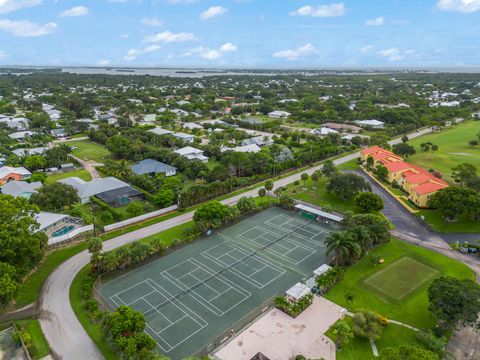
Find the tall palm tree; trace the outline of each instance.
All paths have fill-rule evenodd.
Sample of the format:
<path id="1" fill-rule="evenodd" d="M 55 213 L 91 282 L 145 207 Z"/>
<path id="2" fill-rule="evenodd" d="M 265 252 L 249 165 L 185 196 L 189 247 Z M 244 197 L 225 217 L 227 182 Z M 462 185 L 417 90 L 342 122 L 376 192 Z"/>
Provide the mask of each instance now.
<path id="1" fill-rule="evenodd" d="M 361 253 L 361 249 L 359 245 L 355 240 L 354 236 L 350 233 L 346 231 L 340 231 L 342 232 L 333 233 L 327 238 L 325 243 L 327 247 L 327 255 L 333 254 L 333 260 L 336 266 L 343 265 L 348 263 L 358 258 Z"/>

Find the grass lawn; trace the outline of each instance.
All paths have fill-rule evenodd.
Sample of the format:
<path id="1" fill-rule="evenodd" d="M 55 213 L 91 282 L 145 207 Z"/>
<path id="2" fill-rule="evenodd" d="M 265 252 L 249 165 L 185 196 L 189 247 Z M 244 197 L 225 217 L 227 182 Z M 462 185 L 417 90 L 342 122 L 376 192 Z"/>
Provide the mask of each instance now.
<path id="1" fill-rule="evenodd" d="M 355 297 L 350 309 L 354 312 L 363 309 L 374 311 L 389 318 L 403 322 L 419 328 L 430 328 L 434 326 L 435 320 L 428 310 L 427 289 L 434 277 L 422 283 L 406 296 L 398 300 L 378 296 L 378 291 L 373 291 L 365 285 L 365 281 L 375 273 L 388 269 L 388 266 L 401 258 L 407 257 L 438 271 L 437 276 L 446 275 L 461 278 L 475 279 L 474 272 L 465 265 L 457 261 L 432 251 L 406 243 L 392 238 L 390 243 L 382 245 L 374 249 L 356 264 L 347 268 L 345 277 L 325 295 L 326 298 L 344 307 L 349 307 L 344 297 L 349 292 Z M 385 260 L 384 264 L 373 264 L 372 255 L 379 255 Z"/>
<path id="2" fill-rule="evenodd" d="M 389 347 L 395 348 L 404 345 L 413 345 L 421 347 L 425 347 L 416 337 L 415 331 L 395 324 L 388 324 L 385 328 L 380 339 L 376 341 L 377 348 L 379 352 L 383 349 Z M 374 356 L 368 339 L 358 337 L 354 337 L 348 344 L 344 344 L 341 350 L 337 350 L 336 355 L 337 360 L 356 360 L 360 359 L 365 360 L 374 360 Z M 327 331 L 326 335 L 331 337 L 330 331 Z M 346 321 L 352 322 L 351 318 L 346 318 Z"/>
<path id="3" fill-rule="evenodd" d="M 19 320 L 15 321 L 15 324 L 20 331 L 23 330 L 27 331 L 31 336 L 32 344 L 28 349 L 31 356 L 35 359 L 40 359 L 46 356 L 50 353 L 50 348 L 48 343 L 44 336 L 39 323 L 38 320 L 29 319 L 25 320 Z"/>
<path id="4" fill-rule="evenodd" d="M 16 299 L 15 308 L 21 308 L 37 300 L 40 293 L 40 290 L 44 282 L 54 269 L 69 258 L 86 248 L 86 243 L 82 243 L 77 245 L 56 250 L 49 252 L 33 274 L 27 278 L 25 282 L 18 292 Z"/>
<path id="5" fill-rule="evenodd" d="M 461 216 L 454 222 L 449 222 L 445 221 L 438 210 L 422 210 L 417 213 L 418 216 L 423 215 L 427 223 L 436 231 L 446 233 L 480 233 L 480 222 L 472 220 L 465 216 Z M 480 235 L 478 241 L 480 243 Z"/>
<path id="6" fill-rule="evenodd" d="M 110 152 L 103 146 L 97 143 L 90 140 L 82 140 L 78 141 L 73 141 L 68 144 L 78 148 L 72 152 L 72 154 L 84 160 L 93 160 L 101 163 L 110 157 Z"/>
<path id="7" fill-rule="evenodd" d="M 70 171 L 72 172 L 58 173 L 53 175 L 49 175 L 46 180 L 45 183 L 50 184 L 62 179 L 73 177 L 78 177 L 86 181 L 90 181 L 91 177 L 89 173 L 84 169 L 79 169 L 81 170 Z"/>
<path id="8" fill-rule="evenodd" d="M 438 274 L 438 271 L 422 263 L 407 257 L 403 257 L 398 260 L 388 265 L 384 268 L 376 272 L 363 281 L 365 284 L 374 290 L 379 292 L 379 295 L 388 299 L 396 300 L 400 300 L 406 297 L 417 288 L 430 279 Z"/>
<path id="9" fill-rule="evenodd" d="M 324 206 L 326 205 L 331 206 L 334 211 L 344 212 L 349 211 L 358 211 L 358 209 L 354 203 L 353 199 L 347 200 L 343 200 L 335 195 L 328 193 L 326 189 L 327 185 L 327 178 L 323 177 L 317 182 L 315 182 L 310 179 L 305 182 L 301 181 L 299 185 L 290 184 L 287 188 L 287 193 L 293 197 L 319 206 Z"/>
<path id="10" fill-rule="evenodd" d="M 444 130 L 440 132 L 427 135 L 412 140 L 408 142 L 411 145 L 415 146 L 417 153 L 407 159 L 407 161 L 427 169 L 434 169 L 442 173 L 445 180 L 453 183 L 451 176 L 451 169 L 460 163 L 467 162 L 474 165 L 480 170 L 480 146 L 473 147 L 468 144 L 468 141 L 476 139 L 476 135 L 480 130 L 480 121 L 467 121 L 456 125 L 449 129 Z M 430 151 L 426 153 L 420 149 L 420 144 L 426 142 L 430 142 L 439 146 L 439 150 L 435 152 Z"/>

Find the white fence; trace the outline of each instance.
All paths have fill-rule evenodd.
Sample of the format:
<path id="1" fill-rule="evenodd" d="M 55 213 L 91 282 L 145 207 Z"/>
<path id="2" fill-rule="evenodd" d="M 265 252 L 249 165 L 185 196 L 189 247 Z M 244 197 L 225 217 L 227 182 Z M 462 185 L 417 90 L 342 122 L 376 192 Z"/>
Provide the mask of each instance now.
<path id="1" fill-rule="evenodd" d="M 69 240 L 82 233 L 90 231 L 93 231 L 93 225 L 88 225 L 81 227 L 77 228 L 66 234 L 57 237 L 53 237 L 48 239 L 48 245 L 55 245 Z"/>
<path id="2" fill-rule="evenodd" d="M 178 209 L 178 205 L 174 205 L 169 207 L 148 213 L 132 218 L 119 222 L 104 226 L 104 231 L 107 232 L 140 222 L 174 211 Z"/>

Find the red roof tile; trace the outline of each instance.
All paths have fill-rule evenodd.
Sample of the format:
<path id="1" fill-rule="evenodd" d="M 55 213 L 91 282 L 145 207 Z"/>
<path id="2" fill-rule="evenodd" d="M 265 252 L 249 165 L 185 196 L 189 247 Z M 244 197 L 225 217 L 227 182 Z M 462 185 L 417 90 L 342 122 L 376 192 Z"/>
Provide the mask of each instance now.
<path id="1" fill-rule="evenodd" d="M 361 154 L 364 155 L 366 155 L 378 152 L 380 150 L 384 150 L 378 146 L 374 146 L 363 150 L 361 150 Z"/>
<path id="2" fill-rule="evenodd" d="M 443 188 L 449 187 L 448 186 L 441 184 L 430 182 L 428 182 L 423 184 L 419 185 L 413 189 L 413 192 L 415 192 L 419 195 L 423 195 L 435 192 Z"/>
<path id="3" fill-rule="evenodd" d="M 395 173 L 396 172 L 404 170 L 411 169 L 412 167 L 412 165 L 408 163 L 401 161 L 395 161 L 397 162 L 393 162 L 385 164 L 385 166 L 389 172 Z"/>

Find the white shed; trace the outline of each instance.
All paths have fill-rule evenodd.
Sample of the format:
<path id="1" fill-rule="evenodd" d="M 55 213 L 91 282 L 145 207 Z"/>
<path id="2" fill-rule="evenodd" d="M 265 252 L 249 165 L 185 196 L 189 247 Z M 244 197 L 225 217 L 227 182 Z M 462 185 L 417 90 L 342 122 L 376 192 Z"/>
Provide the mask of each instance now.
<path id="1" fill-rule="evenodd" d="M 298 283 L 294 285 L 294 286 L 287 290 L 286 295 L 287 295 L 287 299 L 290 301 L 296 302 L 301 299 L 307 295 L 311 293 L 311 289 L 306 285 L 302 283 Z"/>

